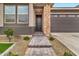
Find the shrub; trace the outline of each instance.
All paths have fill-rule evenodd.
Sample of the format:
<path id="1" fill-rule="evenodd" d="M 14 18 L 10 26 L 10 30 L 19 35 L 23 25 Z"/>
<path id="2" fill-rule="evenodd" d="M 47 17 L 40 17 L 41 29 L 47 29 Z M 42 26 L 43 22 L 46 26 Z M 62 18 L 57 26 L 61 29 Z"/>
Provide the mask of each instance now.
<path id="1" fill-rule="evenodd" d="M 7 28 L 9 29 L 5 29 L 4 32 L 5 36 L 6 35 L 9 40 L 10 43 L 11 40 L 11 36 L 13 36 L 13 31 L 14 33 L 13 29 Z"/>
<path id="2" fill-rule="evenodd" d="M 9 52 L 9 56 L 20 56 L 16 53 L 15 53 Z"/>
<path id="3" fill-rule="evenodd" d="M 71 56 L 73 55 L 69 52 L 65 52 L 64 55 L 65 56 Z"/>
<path id="4" fill-rule="evenodd" d="M 49 40 L 53 41 L 54 40 L 56 39 L 51 36 L 49 38 Z"/>
<path id="5" fill-rule="evenodd" d="M 30 40 L 30 37 L 26 36 L 23 38 L 23 39 L 27 41 Z"/>

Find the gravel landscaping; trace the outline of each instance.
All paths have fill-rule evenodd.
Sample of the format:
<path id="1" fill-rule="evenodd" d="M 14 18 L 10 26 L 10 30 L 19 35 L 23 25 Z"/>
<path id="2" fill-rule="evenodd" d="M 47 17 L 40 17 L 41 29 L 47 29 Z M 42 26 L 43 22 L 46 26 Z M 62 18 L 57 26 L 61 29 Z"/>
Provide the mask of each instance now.
<path id="1" fill-rule="evenodd" d="M 69 49 L 56 39 L 52 40 L 50 40 L 50 41 L 55 52 L 57 56 L 65 56 L 65 54 L 66 52 L 71 54 L 71 55 L 75 56 L 76 55 L 69 50 Z"/>
<path id="2" fill-rule="evenodd" d="M 19 36 L 15 36 L 14 38 L 13 36 L 11 42 L 15 42 L 16 44 L 11 51 L 11 53 L 16 54 L 20 56 L 26 55 L 25 54 L 26 49 L 27 51 L 27 45 L 29 42 L 29 40 L 23 40 L 23 37 Z M 8 40 L 6 36 L 2 36 L 1 34 L 0 38 L 0 42 L 8 42 Z"/>

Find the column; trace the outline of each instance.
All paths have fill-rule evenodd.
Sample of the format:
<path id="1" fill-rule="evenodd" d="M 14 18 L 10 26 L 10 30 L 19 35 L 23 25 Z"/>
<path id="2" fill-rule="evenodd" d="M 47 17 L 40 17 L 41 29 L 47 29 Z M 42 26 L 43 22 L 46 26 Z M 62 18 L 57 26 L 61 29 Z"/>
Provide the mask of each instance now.
<path id="1" fill-rule="evenodd" d="M 29 27 L 31 27 L 35 26 L 35 18 L 34 20 L 35 17 L 33 5 L 31 2 L 29 5 Z"/>
<path id="2" fill-rule="evenodd" d="M 44 5 L 43 16 L 43 31 L 46 36 L 49 36 L 50 32 L 50 27 L 51 29 L 50 22 L 50 13 L 51 7 L 50 9 L 50 4 L 46 4 Z"/>
<path id="3" fill-rule="evenodd" d="M 3 27 L 3 3 L 0 3 L 0 27 Z"/>

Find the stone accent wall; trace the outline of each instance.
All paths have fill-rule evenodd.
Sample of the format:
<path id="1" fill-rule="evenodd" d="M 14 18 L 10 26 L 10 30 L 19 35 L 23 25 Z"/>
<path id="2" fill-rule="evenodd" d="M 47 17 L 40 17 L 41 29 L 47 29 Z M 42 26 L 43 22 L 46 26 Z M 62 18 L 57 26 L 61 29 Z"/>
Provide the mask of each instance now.
<path id="1" fill-rule="evenodd" d="M 72 56 L 75 56 L 75 54 L 69 49 L 59 41 L 56 39 L 52 40 L 54 41 L 50 41 L 55 52 L 57 56 L 64 56 L 65 51 L 66 52 L 72 54 Z"/>
<path id="2" fill-rule="evenodd" d="M 52 5 L 48 4 L 46 4 L 44 5 L 43 16 L 43 31 L 46 36 L 49 36 L 50 32 L 50 12 L 51 8 L 49 7 Z"/>
<path id="3" fill-rule="evenodd" d="M 3 27 L 3 3 L 0 3 L 0 27 Z"/>

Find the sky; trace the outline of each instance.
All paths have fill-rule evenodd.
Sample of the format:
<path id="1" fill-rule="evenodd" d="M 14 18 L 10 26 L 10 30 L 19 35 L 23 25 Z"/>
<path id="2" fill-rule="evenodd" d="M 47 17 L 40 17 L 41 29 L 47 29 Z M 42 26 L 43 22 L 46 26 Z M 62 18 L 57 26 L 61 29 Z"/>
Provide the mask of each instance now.
<path id="1" fill-rule="evenodd" d="M 52 7 L 74 7 L 78 5 L 79 5 L 79 3 L 54 3 L 54 6 Z"/>

